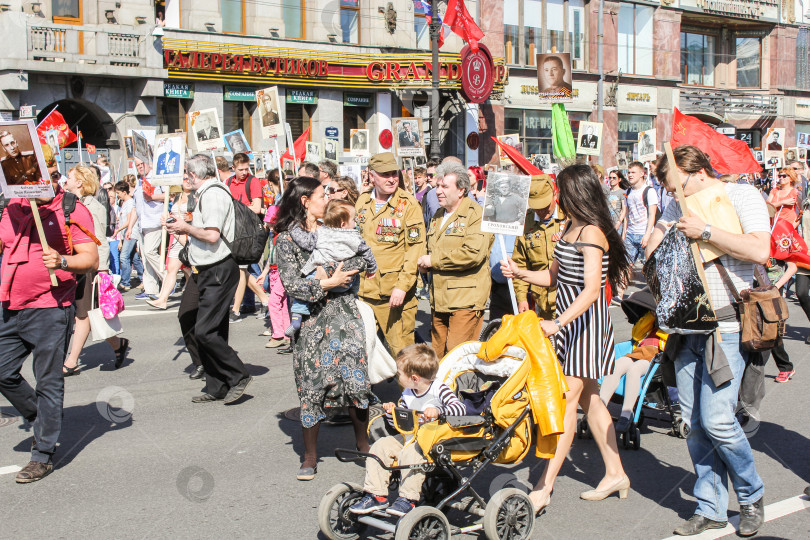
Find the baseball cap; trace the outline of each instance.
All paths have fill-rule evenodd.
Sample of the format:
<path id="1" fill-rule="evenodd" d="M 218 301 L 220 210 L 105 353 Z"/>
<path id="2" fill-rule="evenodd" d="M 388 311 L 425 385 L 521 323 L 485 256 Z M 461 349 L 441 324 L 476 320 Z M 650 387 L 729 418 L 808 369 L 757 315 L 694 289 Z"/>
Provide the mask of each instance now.
<path id="1" fill-rule="evenodd" d="M 529 194 L 529 209 L 536 210 L 548 207 L 552 203 L 554 195 L 554 190 L 550 176 L 544 174 L 532 176 Z"/>
<path id="2" fill-rule="evenodd" d="M 383 153 L 379 153 L 372 156 L 369 161 L 369 168 L 378 173 L 385 173 L 400 170 L 393 152 L 383 152 Z"/>

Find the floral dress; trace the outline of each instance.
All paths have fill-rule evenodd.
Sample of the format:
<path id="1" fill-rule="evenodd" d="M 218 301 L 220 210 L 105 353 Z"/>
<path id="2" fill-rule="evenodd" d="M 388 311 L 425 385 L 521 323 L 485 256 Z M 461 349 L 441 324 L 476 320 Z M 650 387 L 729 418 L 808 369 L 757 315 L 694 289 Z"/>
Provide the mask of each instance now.
<path id="1" fill-rule="evenodd" d="M 304 320 L 294 346 L 293 359 L 294 375 L 301 406 L 301 422 L 304 427 L 313 427 L 326 417 L 325 408 L 350 406 L 365 409 L 374 398 L 368 378 L 365 333 L 361 317 L 356 305 L 356 296 L 351 292 L 325 292 L 317 279 L 309 279 L 300 272 L 311 254 L 293 241 L 289 231 L 280 234 L 276 243 L 276 254 L 279 273 L 288 296 L 309 303 L 310 316 Z M 364 270 L 366 265 L 362 257 L 356 256 L 343 262 L 343 270 Z M 324 267 L 329 274 L 334 270 L 334 264 Z"/>

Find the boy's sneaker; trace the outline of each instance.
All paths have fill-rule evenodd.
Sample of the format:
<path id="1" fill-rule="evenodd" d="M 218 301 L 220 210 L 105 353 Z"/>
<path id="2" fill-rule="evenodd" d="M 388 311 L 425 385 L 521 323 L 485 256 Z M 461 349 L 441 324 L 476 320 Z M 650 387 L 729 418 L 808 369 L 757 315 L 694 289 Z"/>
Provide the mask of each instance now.
<path id="1" fill-rule="evenodd" d="M 400 496 L 396 500 L 393 505 L 392 505 L 387 509 L 387 513 L 399 517 L 403 516 L 412 510 L 416 506 L 413 502 L 405 498 Z"/>
<path id="2" fill-rule="evenodd" d="M 775 382 L 780 383 L 784 383 L 789 381 L 795 373 L 795 369 L 789 371 L 783 371 L 779 372 L 775 379 Z"/>
<path id="3" fill-rule="evenodd" d="M 372 513 L 376 511 L 380 511 L 385 509 L 389 506 L 387 498 L 383 497 L 381 498 L 367 493 L 362 499 L 350 507 L 349 510 L 351 513 L 363 515 Z"/>
<path id="4" fill-rule="evenodd" d="M 135 297 L 136 300 L 145 300 L 150 299 L 148 300 L 153 300 L 157 299 L 157 296 L 143 292 L 138 294 Z"/>
<path id="5" fill-rule="evenodd" d="M 241 322 L 243 318 L 241 314 L 234 313 L 232 310 L 229 314 L 229 323 L 237 323 Z"/>

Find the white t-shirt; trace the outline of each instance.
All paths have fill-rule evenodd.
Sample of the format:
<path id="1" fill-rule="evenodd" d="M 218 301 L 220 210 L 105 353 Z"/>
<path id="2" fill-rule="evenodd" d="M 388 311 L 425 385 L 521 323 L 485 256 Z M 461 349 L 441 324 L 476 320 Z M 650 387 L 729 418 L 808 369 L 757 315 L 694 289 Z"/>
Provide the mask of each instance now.
<path id="1" fill-rule="evenodd" d="M 143 188 L 140 186 L 134 190 L 133 196 L 138 214 L 138 222 L 141 230 L 159 228 L 161 225 L 161 218 L 164 205 L 162 201 L 147 201 L 144 197 Z M 162 194 L 164 189 L 160 186 L 154 186 L 154 194 Z M 153 176 L 151 171 L 147 178 L 151 182 Z"/>
<path id="2" fill-rule="evenodd" d="M 737 214 L 744 234 L 756 232 L 770 233 L 770 227 L 767 207 L 759 193 L 758 189 L 750 185 L 726 183 L 724 187 Z M 738 292 L 750 287 L 753 281 L 754 273 L 754 263 L 737 260 L 724 253 L 719 259 L 727 271 Z M 704 268 L 713 307 L 716 311 L 732 304 L 733 298 L 732 294 L 726 289 L 715 265 L 710 264 Z M 673 203 L 668 205 L 659 222 L 673 222 L 680 219 L 681 215 L 680 204 Z M 721 333 L 730 333 L 739 332 L 739 324 L 735 321 L 719 323 L 718 328 Z M 712 224 L 712 229 L 723 229 L 723 224 Z"/>
<path id="3" fill-rule="evenodd" d="M 655 206 L 658 202 L 658 197 L 654 188 L 643 185 L 639 188 L 630 190 L 627 199 L 628 215 L 628 223 L 627 234 L 644 234 L 647 230 L 648 217 L 649 215 L 647 205 Z M 643 201 L 645 188 L 647 191 L 646 201 Z"/>
<path id="4" fill-rule="evenodd" d="M 128 223 L 129 217 L 131 211 L 135 210 L 135 202 L 134 198 L 130 197 L 129 199 L 123 202 L 118 213 L 119 227 Z M 125 240 L 124 236 L 126 232 L 126 228 L 119 233 L 119 240 Z M 137 233 L 137 219 L 133 229 Z"/>

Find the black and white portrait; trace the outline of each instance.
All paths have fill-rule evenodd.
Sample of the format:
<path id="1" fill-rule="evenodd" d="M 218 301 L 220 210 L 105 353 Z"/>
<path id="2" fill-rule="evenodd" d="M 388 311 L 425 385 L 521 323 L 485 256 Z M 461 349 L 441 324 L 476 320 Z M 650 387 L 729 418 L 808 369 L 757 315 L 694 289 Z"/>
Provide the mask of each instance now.
<path id="1" fill-rule="evenodd" d="M 240 129 L 225 134 L 225 145 L 227 150 L 233 154 L 240 153 L 251 154 L 252 152 L 251 148 L 247 141 L 243 131 Z"/>
<path id="2" fill-rule="evenodd" d="M 369 155 L 369 130 L 365 129 L 353 129 L 350 133 L 350 150 L 352 155 L 357 156 L 365 156 Z"/>
<path id="3" fill-rule="evenodd" d="M 266 139 L 274 137 L 282 137 L 284 130 L 281 113 L 278 89 L 276 86 L 256 91 L 256 101 L 257 101 L 262 137 Z"/>
<path id="4" fill-rule="evenodd" d="M 582 121 L 580 121 L 578 143 L 576 153 L 583 155 L 592 155 L 596 156 L 600 155 L 601 147 L 602 123 Z"/>
<path id="5" fill-rule="evenodd" d="M 328 160 L 336 161 L 337 157 L 338 141 L 335 139 L 330 139 L 328 138 L 323 141 L 324 154 L 324 158 Z"/>
<path id="6" fill-rule="evenodd" d="M 526 215 L 528 204 L 528 196 L 531 180 L 530 176 L 502 173 L 491 173 L 488 177 L 483 213 L 482 232 L 509 234 L 521 234 Z"/>
<path id="7" fill-rule="evenodd" d="M 395 152 L 398 157 L 411 157 L 424 154 L 424 144 L 422 136 L 421 118 L 392 118 L 394 132 Z"/>
<path id="8" fill-rule="evenodd" d="M 195 146 L 197 151 L 207 151 L 220 149 L 224 147 L 224 142 L 221 129 L 219 123 L 218 114 L 216 109 L 211 108 L 200 111 L 192 112 L 190 116 L 191 120 L 191 132 L 195 141 Z"/>
<path id="9" fill-rule="evenodd" d="M 646 161 L 654 161 L 656 158 L 656 129 L 651 129 L 639 133 L 638 145 L 639 160 L 643 162 Z"/>

